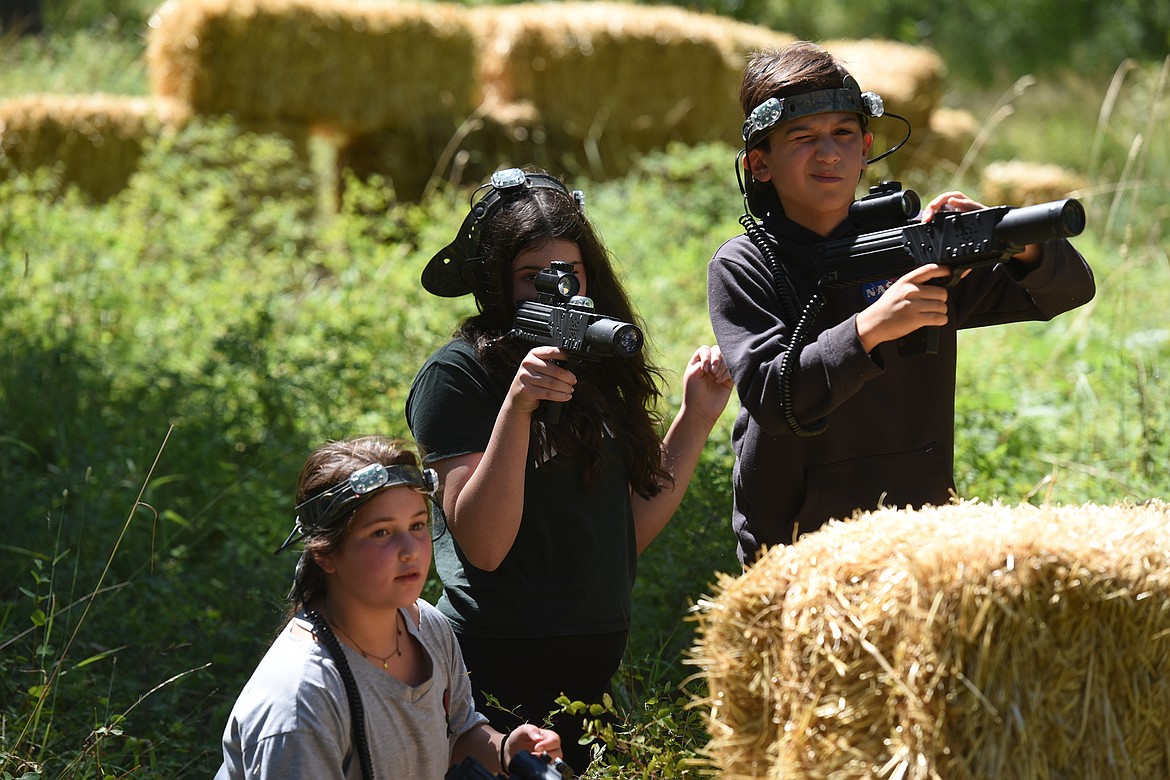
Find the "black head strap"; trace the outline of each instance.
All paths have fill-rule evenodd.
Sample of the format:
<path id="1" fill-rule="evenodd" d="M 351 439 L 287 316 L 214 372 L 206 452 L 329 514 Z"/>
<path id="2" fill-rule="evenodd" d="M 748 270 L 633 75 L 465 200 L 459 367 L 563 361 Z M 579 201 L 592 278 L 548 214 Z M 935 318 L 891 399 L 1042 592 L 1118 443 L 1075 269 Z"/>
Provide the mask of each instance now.
<path id="1" fill-rule="evenodd" d="M 846 75 L 840 88 L 825 89 L 795 94 L 780 98 L 772 97 L 755 107 L 743 125 L 742 134 L 746 149 L 752 149 L 764 140 L 780 124 L 794 119 L 819 113 L 836 112 L 849 112 L 875 118 L 882 116 L 885 110 L 882 98 L 874 92 L 862 92 L 852 76 Z"/>
<path id="2" fill-rule="evenodd" d="M 433 469 L 421 470 L 411 465 L 396 465 L 386 466 L 380 463 L 373 463 L 354 472 L 345 480 L 307 499 L 295 508 L 297 513 L 293 530 L 275 553 L 281 552 L 305 537 L 318 535 L 336 528 L 363 505 L 383 490 L 399 486 L 410 486 L 433 501 L 438 489 L 438 476 Z"/>
<path id="3" fill-rule="evenodd" d="M 454 240 L 433 256 L 423 270 L 421 278 L 423 287 L 432 294 L 443 297 L 458 297 L 474 291 L 477 285 L 476 278 L 481 259 L 479 250 L 482 228 L 508 198 L 531 189 L 551 189 L 575 200 L 579 209 L 583 207 L 583 193 L 576 191 L 570 192 L 562 182 L 547 174 L 527 172 L 517 167 L 495 172 L 488 183 L 476 190 L 476 194 L 487 190 L 477 201 L 473 193 L 473 203 Z"/>

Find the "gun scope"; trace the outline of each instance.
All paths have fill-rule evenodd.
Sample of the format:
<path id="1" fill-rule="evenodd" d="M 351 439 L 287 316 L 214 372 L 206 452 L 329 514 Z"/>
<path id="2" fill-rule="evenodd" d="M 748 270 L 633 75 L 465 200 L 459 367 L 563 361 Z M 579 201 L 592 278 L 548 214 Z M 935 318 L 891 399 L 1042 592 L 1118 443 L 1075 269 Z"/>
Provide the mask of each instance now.
<path id="1" fill-rule="evenodd" d="M 884 181 L 871 187 L 868 195 L 853 202 L 848 210 L 850 220 L 869 229 L 901 225 L 917 216 L 921 208 L 920 198 L 915 191 L 902 189 L 900 183 L 895 181 Z"/>
<path id="2" fill-rule="evenodd" d="M 539 272 L 534 279 L 534 284 L 539 296 L 547 296 L 550 301 L 564 301 L 576 296 L 580 288 L 580 281 L 575 274 L 573 264 L 563 261 L 552 261 L 549 267 Z"/>

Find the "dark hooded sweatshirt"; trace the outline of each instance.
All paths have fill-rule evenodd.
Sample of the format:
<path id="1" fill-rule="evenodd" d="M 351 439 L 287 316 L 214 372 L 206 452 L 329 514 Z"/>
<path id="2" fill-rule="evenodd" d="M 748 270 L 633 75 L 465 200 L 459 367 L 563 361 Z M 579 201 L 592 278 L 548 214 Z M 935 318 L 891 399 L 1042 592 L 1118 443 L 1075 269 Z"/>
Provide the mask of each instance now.
<path id="1" fill-rule="evenodd" d="M 791 408 L 800 424 L 810 426 L 828 415 L 828 428 L 818 436 L 796 436 L 781 403 L 780 367 L 796 323 L 784 307 L 767 260 L 746 234 L 722 244 L 708 265 L 709 309 L 714 332 L 735 380 L 741 405 L 732 434 L 735 452 L 733 524 L 742 563 L 751 564 L 762 547 L 791 542 L 833 518 L 848 518 L 857 509 L 947 504 L 953 487 L 956 330 L 1028 320 L 1046 320 L 1088 302 L 1096 292 L 1092 272 L 1082 256 L 1065 239 L 1044 243 L 1040 263 L 1028 267 L 1014 260 L 974 270 L 949 292 L 949 324 L 940 329 L 938 354 L 901 356 L 895 342 L 882 344 L 867 355 L 856 332 L 855 315 L 882 293 L 882 283 L 822 291 L 826 302 L 812 325 L 791 379 Z M 848 221 L 825 239 L 778 214 L 769 214 L 763 224 L 784 265 L 799 303 L 807 302 L 816 290 L 815 244 L 858 232 Z"/>

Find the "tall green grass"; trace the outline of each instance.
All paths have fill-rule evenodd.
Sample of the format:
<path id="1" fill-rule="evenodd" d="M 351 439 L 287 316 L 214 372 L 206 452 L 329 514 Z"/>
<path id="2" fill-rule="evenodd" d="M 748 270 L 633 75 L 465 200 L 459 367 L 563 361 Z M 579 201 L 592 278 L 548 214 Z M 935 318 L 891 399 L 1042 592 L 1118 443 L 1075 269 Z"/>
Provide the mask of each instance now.
<path id="1" fill-rule="evenodd" d="M 235 696 L 277 629 L 293 561 L 269 554 L 291 524 L 291 493 L 300 461 L 321 440 L 374 430 L 405 435 L 402 406 L 413 373 L 470 304 L 425 296 L 416 281 L 424 263 L 463 219 L 468 192 L 442 188 L 426 204 L 393 204 L 377 184 L 350 182 L 340 214 L 321 215 L 313 176 L 286 141 L 207 121 L 150 149 L 132 186 L 106 204 L 94 205 L 75 193 L 61 196 L 52 171 L 0 183 L 0 479 L 6 534 L 0 542 L 0 777 L 207 777 L 218 764 L 218 736 Z M 1170 109 L 1161 62 L 1120 67 L 1115 78 L 1040 80 L 1011 101 L 1013 112 L 997 122 L 976 163 L 1012 157 L 1067 164 L 1088 176 L 1089 227 L 1076 243 L 1095 267 L 1100 291 L 1094 303 L 1047 324 L 1020 324 L 962 334 L 957 459 L 962 494 L 1010 501 L 1108 502 L 1167 494 L 1169 457 L 1170 265 L 1166 252 L 1170 151 L 1156 140 Z M 732 401 L 710 441 L 680 514 L 641 559 L 632 638 L 616 694 L 626 725 L 601 736 L 616 756 L 593 777 L 686 777 L 703 736 L 699 716 L 683 707 L 681 656 L 691 641 L 687 610 L 720 571 L 736 570 L 729 522 Z M 705 264 L 718 244 L 735 233 L 742 203 L 732 173 L 733 149 L 714 146 L 654 154 L 623 180 L 583 184 L 589 211 L 617 258 L 647 325 L 650 350 L 667 372 L 667 405 L 677 408 L 681 369 L 695 345 L 712 340 L 705 305 Z M 86 76 L 63 51 L 52 65 L 0 83 L 0 94 L 19 92 L 49 76 L 85 89 Z M 908 172 L 905 183 L 926 194 L 956 185 L 978 196 L 978 181 L 943 169 Z M 979 111 L 997 103 L 1006 86 L 986 93 L 951 93 L 947 102 Z"/>

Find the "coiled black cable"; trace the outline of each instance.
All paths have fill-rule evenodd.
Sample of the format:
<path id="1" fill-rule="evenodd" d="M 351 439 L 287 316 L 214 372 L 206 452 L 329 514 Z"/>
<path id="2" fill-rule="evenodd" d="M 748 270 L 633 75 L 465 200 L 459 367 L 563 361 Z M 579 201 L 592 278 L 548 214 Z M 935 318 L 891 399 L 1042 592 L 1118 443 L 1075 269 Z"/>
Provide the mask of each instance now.
<path id="1" fill-rule="evenodd" d="M 341 644 L 324 618 L 314 610 L 308 610 L 304 616 L 311 622 L 318 638 L 332 656 L 341 676 L 350 708 L 354 747 L 359 759 L 362 775 L 365 780 L 375 780 L 367 739 L 364 718 L 364 710 L 356 682 Z"/>
<path id="2" fill-rule="evenodd" d="M 781 400 L 781 409 L 787 423 L 795 435 L 806 438 L 823 434 L 830 422 L 828 414 L 810 425 L 802 424 L 795 415 L 792 388 L 792 377 L 799 359 L 799 352 L 808 341 L 812 327 L 825 302 L 824 297 L 816 291 L 801 309 L 794 286 L 777 257 L 776 245 L 750 214 L 746 213 L 741 217 L 740 222 L 749 238 L 767 260 L 785 316 L 797 323 L 792 331 L 788 348 L 782 356 L 779 371 L 779 385 Z"/>

